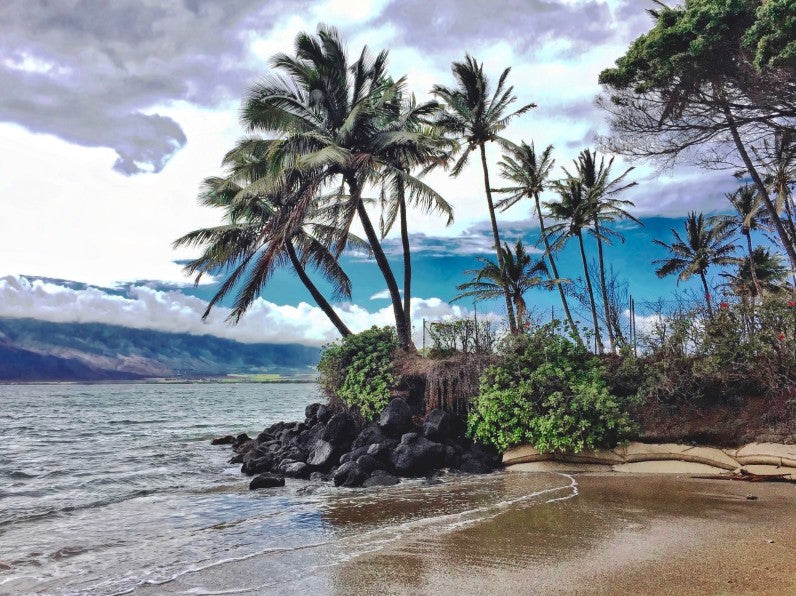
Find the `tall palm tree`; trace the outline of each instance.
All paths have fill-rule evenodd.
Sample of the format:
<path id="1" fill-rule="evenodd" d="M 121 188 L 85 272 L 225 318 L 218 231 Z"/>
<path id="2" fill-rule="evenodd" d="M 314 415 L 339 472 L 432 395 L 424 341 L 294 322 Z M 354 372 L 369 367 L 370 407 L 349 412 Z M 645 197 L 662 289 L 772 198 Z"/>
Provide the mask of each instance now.
<path id="1" fill-rule="evenodd" d="M 410 193 L 406 192 L 405 174 L 411 173 L 412 165 L 425 165 L 423 173 L 436 166 L 444 164 L 447 152 L 451 147 L 450 142 L 439 135 L 436 129 L 430 125 L 432 117 L 438 112 L 439 105 L 433 101 L 418 103 L 414 94 L 406 94 L 400 89 L 393 96 L 382 135 L 387 135 L 385 157 L 393 167 L 386 172 L 381 185 L 380 202 L 382 207 L 381 234 L 384 239 L 398 219 L 400 229 L 404 269 L 403 290 L 403 307 L 410 327 L 411 286 L 412 270 L 407 211 L 409 204 L 426 212 L 437 212 L 447 218 L 446 225 L 453 223 L 453 208 L 441 195 L 419 181 L 414 184 Z M 392 135 L 399 133 L 405 138 L 398 143 Z"/>
<path id="2" fill-rule="evenodd" d="M 776 133 L 772 145 L 764 140 L 764 157 L 758 155 L 758 159 L 764 162 L 766 169 L 764 182 L 775 197 L 774 203 L 776 214 L 781 217 L 781 223 L 785 233 L 780 230 L 780 242 L 790 241 L 791 245 L 796 249 L 796 204 L 794 204 L 793 188 L 796 183 L 796 135 L 791 131 L 781 131 Z M 775 227 L 771 214 L 767 211 L 770 223 Z M 796 262 L 792 262 L 792 267 L 796 276 Z"/>
<path id="3" fill-rule="evenodd" d="M 602 354 L 604 350 L 597 314 L 597 309 L 583 239 L 583 232 L 592 225 L 594 204 L 589 200 L 589 196 L 580 180 L 573 177 L 569 177 L 554 184 L 560 200 L 544 203 L 553 219 L 559 221 L 549 227 L 548 231 L 553 239 L 551 245 L 554 250 L 560 250 L 570 238 L 577 238 L 582 259 L 583 269 L 589 297 L 596 346 L 598 353 Z"/>
<path id="4" fill-rule="evenodd" d="M 607 332 L 611 353 L 616 351 L 616 336 L 612 322 L 617 319 L 616 314 L 611 312 L 611 305 L 608 299 L 608 289 L 606 281 L 604 255 L 604 244 L 610 244 L 613 237 L 624 243 L 624 237 L 604 223 L 625 219 L 628 219 L 640 225 L 640 221 L 626 210 L 634 205 L 633 201 L 617 199 L 617 194 L 637 184 L 634 182 L 626 182 L 625 178 L 634 168 L 629 168 L 616 178 L 611 178 L 611 170 L 614 160 L 613 156 L 606 162 L 604 157 L 598 158 L 597 152 L 585 148 L 574 162 L 576 176 L 580 181 L 588 195 L 588 200 L 592 205 L 591 211 L 592 219 L 592 233 L 596 240 L 598 251 L 598 262 L 601 292 Z M 565 169 L 565 173 L 572 177 Z"/>
<path id="5" fill-rule="evenodd" d="M 224 224 L 215 227 L 199 229 L 185 235 L 174 242 L 175 247 L 187 246 L 204 248 L 203 254 L 185 265 L 186 272 L 195 276 L 197 285 L 205 274 L 227 273 L 227 278 L 212 299 L 203 315 L 203 320 L 209 316 L 211 309 L 239 283 L 243 283 L 243 290 L 238 293 L 230 318 L 237 322 L 249 308 L 275 268 L 289 263 L 315 301 L 343 337 L 352 333 L 307 274 L 306 267 L 310 264 L 332 284 L 334 298 L 350 299 L 350 280 L 340 266 L 337 259 L 313 233 L 313 227 L 320 228 L 324 235 L 329 235 L 328 225 L 307 221 L 287 236 L 269 234 L 269 221 L 278 216 L 278 200 L 251 196 L 244 201 L 235 200 L 243 190 L 239 183 L 229 178 L 212 177 L 205 179 L 199 200 L 203 205 L 222 209 Z M 260 257 L 269 251 L 275 253 L 267 268 L 255 266 Z"/>
<path id="6" fill-rule="evenodd" d="M 710 222 L 700 213 L 690 212 L 684 223 L 685 240 L 676 229 L 671 229 L 676 241 L 669 244 L 657 239 L 653 240 L 656 244 L 667 249 L 671 254 L 670 258 L 654 260 L 652 263 L 660 265 L 655 272 L 659 278 L 678 273 L 678 282 L 687 280 L 696 274 L 700 277 L 705 295 L 709 316 L 713 314 L 706 274 L 711 265 L 721 266 L 738 264 L 739 260 L 733 254 L 737 247 L 732 241 L 733 230 L 731 222 L 724 220 Z"/>
<path id="7" fill-rule="evenodd" d="M 524 295 L 531 288 L 542 286 L 549 289 L 562 281 L 557 279 L 549 279 L 547 267 L 544 260 L 534 261 L 527 252 L 521 241 L 518 240 L 513 251 L 507 243 L 502 248 L 504 267 L 502 274 L 498 264 L 487 258 L 478 258 L 485 265 L 480 269 L 464 272 L 475 276 L 473 280 L 457 286 L 458 294 L 453 301 L 471 297 L 478 301 L 500 298 L 504 293 L 504 279 L 508 282 L 509 291 L 516 312 L 518 324 L 522 326 L 529 322 L 526 318 L 528 310 Z"/>
<path id="8" fill-rule="evenodd" d="M 511 145 L 500 134 L 512 119 L 525 113 L 535 106 L 532 102 L 512 111 L 508 108 L 518 99 L 513 93 L 513 86 L 505 86 L 511 68 L 504 69 L 493 92 L 482 65 L 467 53 L 463 62 L 453 62 L 452 71 L 456 84 L 453 88 L 435 84 L 431 92 L 444 104 L 437 121 L 438 126 L 449 135 L 463 143 L 463 150 L 451 170 L 452 176 L 458 176 L 466 165 L 472 152 L 478 149 L 480 153 L 487 204 L 498 265 L 503 269 L 503 256 L 493 201 L 486 156 L 486 144 L 495 141 L 505 146 Z M 504 282 L 504 292 L 509 324 L 512 333 L 517 331 L 508 282 Z"/>
<path id="9" fill-rule="evenodd" d="M 535 215 L 539 222 L 541 239 L 544 243 L 553 278 L 558 279 L 559 275 L 554 253 L 551 249 L 541 205 L 540 195 L 547 187 L 548 179 L 555 161 L 552 157 L 553 146 L 549 145 L 538 155 L 533 144 L 522 143 L 517 147 L 507 147 L 500 163 L 501 177 L 513 185 L 497 189 L 493 191 L 509 195 L 496 203 L 496 208 L 503 210 L 510 208 L 523 198 L 529 198 L 535 202 Z M 562 284 L 557 284 L 560 298 L 573 337 L 582 347 L 583 343 L 569 308 L 568 301 Z"/>
<path id="10" fill-rule="evenodd" d="M 270 173 L 252 186 L 251 192 L 280 191 L 291 172 L 299 172 L 306 182 L 290 202 L 291 216 L 284 220 L 286 234 L 317 205 L 319 192 L 324 189 L 337 189 L 326 211 L 334 214 L 335 227 L 348 230 L 357 217 L 385 281 L 392 304 L 399 345 L 404 349 L 414 349 L 411 333 L 398 286 L 366 207 L 364 192 L 391 171 L 400 176 L 408 190 L 421 183 L 409 173 L 398 173 L 388 157 L 393 144 L 402 144 L 405 138 L 401 132 L 385 130 L 391 101 L 403 80 L 393 81 L 386 75 L 387 52 L 383 51 L 373 57 L 365 47 L 357 59 L 350 63 L 338 33 L 334 28 L 321 25 L 315 35 L 301 33 L 295 38 L 295 55 L 277 54 L 269 61 L 276 71 L 251 87 L 242 107 L 241 120 L 247 131 L 258 136 L 243 140 L 233 152 L 243 147 L 250 153 L 252 144 L 263 157 L 263 168 Z M 412 155 L 410 145 L 404 144 L 405 158 L 423 163 L 423 158 Z"/>
<path id="11" fill-rule="evenodd" d="M 762 290 L 757 278 L 756 261 L 753 257 L 753 248 L 751 236 L 751 232 L 755 230 L 764 230 L 770 228 L 767 224 L 768 213 L 760 200 L 756 187 L 752 185 L 744 185 L 733 192 L 725 195 L 727 199 L 732 205 L 736 212 L 733 216 L 718 219 L 728 219 L 741 233 L 745 237 L 749 259 L 748 263 L 750 271 L 751 280 L 756 289 L 755 295 L 759 295 Z"/>
<path id="12" fill-rule="evenodd" d="M 771 253 L 767 248 L 757 246 L 750 254 L 741 260 L 734 272 L 721 273 L 727 280 L 726 285 L 737 295 L 743 298 L 760 296 L 763 292 L 776 293 L 788 289 L 787 278 L 789 274 L 779 254 Z M 753 279 L 752 270 L 757 272 Z"/>

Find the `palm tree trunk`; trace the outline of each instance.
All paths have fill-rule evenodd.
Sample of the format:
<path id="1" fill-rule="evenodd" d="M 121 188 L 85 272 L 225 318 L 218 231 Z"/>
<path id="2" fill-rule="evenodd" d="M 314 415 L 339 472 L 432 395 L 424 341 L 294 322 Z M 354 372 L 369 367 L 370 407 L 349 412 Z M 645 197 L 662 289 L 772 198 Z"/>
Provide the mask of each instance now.
<path id="1" fill-rule="evenodd" d="M 479 146 L 480 151 L 486 195 L 491 223 L 496 252 L 501 274 L 501 279 L 504 291 L 509 327 L 512 334 L 517 334 L 517 326 L 508 285 L 505 278 L 505 271 L 500 239 L 492 197 L 484 143 Z"/>
<path id="2" fill-rule="evenodd" d="M 754 256 L 752 244 L 750 231 L 746 230 L 744 233 L 745 237 L 746 235 L 747 245 L 750 261 L 750 272 L 756 292 L 758 297 L 762 297 L 761 287 L 758 280 L 756 273 L 756 269 L 753 256 Z"/>
<path id="3" fill-rule="evenodd" d="M 349 329 L 336 313 L 330 303 L 328 302 L 308 276 L 303 266 L 296 255 L 292 242 L 288 241 L 286 244 L 286 249 L 293 267 L 299 278 L 310 293 L 318 306 L 337 329 L 341 336 L 345 337 L 351 335 L 351 331 Z"/>
<path id="4" fill-rule="evenodd" d="M 709 288 L 707 283 L 706 278 L 704 271 L 700 271 L 700 277 L 702 282 L 705 295 L 705 300 L 706 300 L 709 317 L 711 318 L 713 317 L 713 313 Z"/>
<path id="5" fill-rule="evenodd" d="M 403 254 L 404 273 L 403 288 L 404 293 L 403 298 L 403 306 L 405 313 L 407 322 L 407 326 L 411 328 L 411 284 L 412 270 L 406 206 L 403 181 L 399 179 L 399 208 L 400 226 Z"/>
<path id="6" fill-rule="evenodd" d="M 585 278 L 589 295 L 592 316 L 598 353 L 602 354 L 604 349 L 600 333 L 597 315 L 597 312 L 593 289 L 589 273 L 582 235 L 579 229 L 577 234 L 584 270 Z"/>
<path id="7" fill-rule="evenodd" d="M 405 350 L 415 350 L 404 311 L 398 286 L 378 237 L 361 199 L 361 192 L 354 178 L 350 176 L 345 178 L 352 198 L 355 202 L 357 213 L 363 226 L 367 239 L 373 251 L 376 262 L 384 277 L 391 299 L 395 318 L 397 339 L 400 347 Z"/>
<path id="8" fill-rule="evenodd" d="M 537 215 L 540 225 L 540 232 L 546 249 L 546 253 L 551 266 L 554 279 L 560 279 L 556 263 L 550 246 L 545 227 L 544 220 L 541 209 L 539 195 L 538 193 L 534 193 Z M 565 314 L 573 337 L 577 342 L 580 347 L 583 347 L 583 342 L 570 311 L 565 293 L 563 289 L 562 284 L 558 283 L 557 286 Z"/>
<path id="9" fill-rule="evenodd" d="M 734 142 L 739 153 L 762 198 L 773 224 L 790 259 L 792 268 L 796 269 L 796 246 L 794 246 L 796 238 L 790 238 L 781 221 L 779 215 L 759 174 L 753 164 L 739 134 L 734 118 L 730 109 L 725 101 L 723 107 L 724 115 Z"/>
<path id="10" fill-rule="evenodd" d="M 607 286 L 606 281 L 604 263 L 603 244 L 600 238 L 599 222 L 596 216 L 594 220 L 595 237 L 597 241 L 599 271 L 606 327 L 609 340 L 609 344 L 611 353 L 615 353 L 615 339 L 612 326 L 611 307 L 608 300 Z"/>

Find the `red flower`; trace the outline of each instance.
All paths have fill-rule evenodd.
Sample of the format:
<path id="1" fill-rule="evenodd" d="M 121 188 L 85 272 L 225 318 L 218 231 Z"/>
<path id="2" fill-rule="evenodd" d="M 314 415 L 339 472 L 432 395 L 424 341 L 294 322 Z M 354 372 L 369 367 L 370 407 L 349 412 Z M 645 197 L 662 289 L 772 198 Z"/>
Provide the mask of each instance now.
<path id="1" fill-rule="evenodd" d="M 721 302 L 720 304 L 720 308 L 723 310 L 727 310 L 729 308 L 729 304 L 726 302 Z"/>
<path id="2" fill-rule="evenodd" d="M 706 296 L 706 301 L 710 302 L 711 300 L 711 295 L 708 293 L 706 293 L 705 298 Z"/>
<path id="3" fill-rule="evenodd" d="M 787 304 L 788 309 L 789 308 L 793 308 L 795 305 L 796 307 L 796 303 L 794 300 L 790 300 Z"/>
<path id="4" fill-rule="evenodd" d="M 784 333 L 780 333 L 777 337 L 780 341 L 784 341 L 785 339 L 785 335 Z"/>

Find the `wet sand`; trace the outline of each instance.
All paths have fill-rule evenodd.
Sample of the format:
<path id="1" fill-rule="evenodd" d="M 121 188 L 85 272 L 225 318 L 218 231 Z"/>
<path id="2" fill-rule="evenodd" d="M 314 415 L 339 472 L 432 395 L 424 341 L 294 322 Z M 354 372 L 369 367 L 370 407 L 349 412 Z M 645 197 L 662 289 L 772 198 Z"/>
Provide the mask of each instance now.
<path id="1" fill-rule="evenodd" d="M 332 578 L 333 591 L 339 594 L 554 594 L 796 594 L 796 485 L 762 484 L 688 479 L 669 476 L 577 475 L 578 493 L 577 498 L 510 509 L 496 517 L 452 533 L 435 536 L 419 536 L 372 555 L 356 558 L 338 568 Z"/>
<path id="2" fill-rule="evenodd" d="M 285 551 L 263 553 L 197 570 L 164 584 L 139 587 L 135 593 L 418 594 L 796 594 L 796 484 L 763 484 L 691 479 L 674 475 L 639 475 L 608 473 L 577 474 L 503 472 L 484 477 L 471 477 L 434 486 L 402 485 L 379 491 L 337 491 L 322 514 L 328 540 Z"/>

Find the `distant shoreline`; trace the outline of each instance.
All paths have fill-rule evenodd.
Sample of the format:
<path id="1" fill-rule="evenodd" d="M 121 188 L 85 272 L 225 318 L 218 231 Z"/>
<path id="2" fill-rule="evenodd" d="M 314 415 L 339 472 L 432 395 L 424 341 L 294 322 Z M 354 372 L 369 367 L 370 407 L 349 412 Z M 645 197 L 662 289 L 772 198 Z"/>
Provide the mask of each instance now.
<path id="1" fill-rule="evenodd" d="M 58 381 L 31 380 L 25 381 L 0 381 L 0 386 L 21 385 L 124 385 L 147 384 L 167 384 L 171 385 L 178 384 L 309 384 L 316 383 L 316 378 L 296 378 L 286 377 L 275 379 L 258 379 L 219 377 L 187 379 L 173 378 L 148 378 L 129 380 L 86 380 L 72 381 L 68 380 Z"/>

